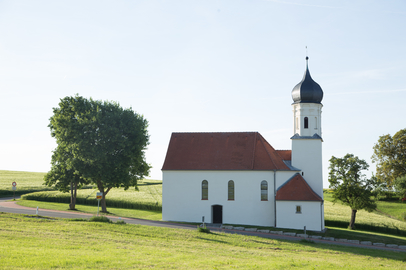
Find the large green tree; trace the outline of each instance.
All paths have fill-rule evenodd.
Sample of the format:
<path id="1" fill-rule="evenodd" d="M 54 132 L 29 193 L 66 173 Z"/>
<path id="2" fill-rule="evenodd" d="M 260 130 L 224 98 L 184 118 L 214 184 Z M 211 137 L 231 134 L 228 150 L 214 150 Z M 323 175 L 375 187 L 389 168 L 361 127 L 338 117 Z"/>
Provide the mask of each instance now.
<path id="1" fill-rule="evenodd" d="M 376 175 L 379 181 L 385 183 L 389 188 L 393 186 L 394 180 L 405 175 L 406 175 L 406 129 L 402 129 L 396 133 L 393 137 L 389 134 L 380 136 L 378 142 L 373 146 L 374 153 L 372 157 L 372 162 L 376 162 Z"/>
<path id="2" fill-rule="evenodd" d="M 137 180 L 148 175 L 150 167 L 146 162 L 144 152 L 149 142 L 149 136 L 147 131 L 148 123 L 142 116 L 130 109 L 122 109 L 117 102 L 90 100 L 77 95 L 73 97 L 66 97 L 60 100 L 59 107 L 53 109 L 53 115 L 50 119 L 51 136 L 55 137 L 60 151 L 65 152 L 68 157 L 65 161 L 66 168 L 74 170 L 74 174 L 95 184 L 99 191 L 103 193 L 101 204 L 103 212 L 107 212 L 105 197 L 112 188 L 122 187 L 126 189 L 133 187 L 137 188 Z"/>
<path id="3" fill-rule="evenodd" d="M 375 202 L 371 199 L 372 193 L 372 183 L 361 171 L 366 170 L 370 167 L 365 160 L 360 159 L 352 154 L 348 154 L 341 158 L 331 157 L 329 168 L 329 179 L 330 187 L 333 191 L 334 203 L 338 200 L 351 208 L 351 220 L 349 226 L 350 229 L 354 229 L 357 210 L 364 209 L 370 212 L 376 208 Z"/>

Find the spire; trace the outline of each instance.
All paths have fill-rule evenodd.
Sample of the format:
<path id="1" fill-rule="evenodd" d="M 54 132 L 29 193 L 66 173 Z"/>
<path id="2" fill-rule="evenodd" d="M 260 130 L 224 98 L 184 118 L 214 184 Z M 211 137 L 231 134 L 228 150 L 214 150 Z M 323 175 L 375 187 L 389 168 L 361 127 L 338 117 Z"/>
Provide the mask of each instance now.
<path id="1" fill-rule="evenodd" d="M 318 84 L 311 78 L 308 66 L 308 60 L 309 58 L 306 52 L 306 68 L 305 73 L 301 82 L 296 85 L 292 91 L 292 98 L 295 104 L 296 103 L 321 103 L 323 96 L 323 92 L 319 84 Z M 307 52 L 307 48 L 306 46 L 306 50 Z"/>

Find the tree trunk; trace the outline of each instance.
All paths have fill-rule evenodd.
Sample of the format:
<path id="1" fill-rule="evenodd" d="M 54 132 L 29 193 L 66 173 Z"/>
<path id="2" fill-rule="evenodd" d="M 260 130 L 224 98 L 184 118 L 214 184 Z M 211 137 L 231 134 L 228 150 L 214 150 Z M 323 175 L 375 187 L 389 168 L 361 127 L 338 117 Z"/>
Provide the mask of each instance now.
<path id="1" fill-rule="evenodd" d="M 77 188 L 77 184 L 72 182 L 70 183 L 71 189 L 71 195 L 69 207 L 70 210 L 76 210 L 75 208 L 76 202 Z"/>
<path id="2" fill-rule="evenodd" d="M 108 213 L 106 206 L 106 202 L 105 197 L 107 194 L 111 189 L 111 187 L 107 188 L 104 192 L 104 189 L 102 188 L 98 190 L 101 192 L 102 192 L 102 196 L 101 203 L 102 211 L 100 212 L 107 213 Z"/>
<path id="3" fill-rule="evenodd" d="M 106 213 L 107 213 L 106 202 L 105 198 L 105 194 L 104 191 L 102 197 L 101 202 L 101 206 L 102 208 L 101 212 Z"/>
<path id="4" fill-rule="evenodd" d="M 353 209 L 352 208 L 351 217 L 351 222 L 350 220 L 349 228 L 352 230 L 354 230 L 355 221 L 357 210 Z"/>

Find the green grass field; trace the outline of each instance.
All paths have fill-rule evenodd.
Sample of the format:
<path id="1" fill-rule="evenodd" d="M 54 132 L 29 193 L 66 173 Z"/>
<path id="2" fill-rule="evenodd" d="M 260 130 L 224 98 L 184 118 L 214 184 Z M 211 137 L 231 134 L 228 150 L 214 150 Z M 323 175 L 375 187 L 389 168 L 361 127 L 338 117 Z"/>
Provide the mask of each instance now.
<path id="1" fill-rule="evenodd" d="M 12 185 L 13 181 L 17 183 L 16 195 L 23 194 L 37 191 L 50 190 L 54 189 L 47 187 L 43 185 L 44 181 L 43 180 L 45 173 L 28 172 L 12 171 L 0 170 L 0 196 L 13 196 Z"/>
<path id="2" fill-rule="evenodd" d="M 111 190 L 107 196 L 107 208 L 111 215 L 156 220 L 161 220 L 162 216 L 161 211 L 154 211 L 126 209 L 128 204 L 137 205 L 147 204 L 162 206 L 162 186 L 161 181 L 147 180 L 139 181 L 139 191 L 118 189 Z M 403 245 L 406 245 L 406 237 L 376 233 L 364 232 L 362 230 L 352 231 L 344 229 L 330 227 L 328 231 L 323 235 L 333 237 L 360 240 L 366 240 Z M 377 212 L 368 213 L 367 211 L 361 210 L 357 212 L 356 225 L 362 223 L 391 228 L 396 228 L 406 231 L 406 222 L 391 218 L 384 214 Z M 325 192 L 325 219 L 342 221 L 350 223 L 350 208 L 339 203 L 332 204 L 331 194 Z M 27 200 L 17 202 L 18 204 L 31 207 L 37 207 L 45 209 L 68 210 L 68 203 L 53 203 Z M 30 185 L 34 188 L 39 186 L 43 183 L 42 176 L 38 177 L 39 173 L 34 173 L 30 178 L 30 173 L 25 173 L 0 171 L 0 180 L 3 182 L 10 182 L 10 177 L 5 181 L 3 178 L 4 174 L 9 175 L 25 175 L 25 181 L 34 183 Z M 391 202 L 378 202 L 378 209 L 383 212 L 388 211 L 393 216 L 406 210 L 406 204 L 395 203 Z M 96 189 L 83 189 L 78 191 L 78 197 L 86 198 L 87 196 L 94 203 L 96 203 L 95 197 Z M 97 206 L 84 205 L 77 204 L 78 211 L 93 214 L 97 213 Z M 59 192 L 54 191 L 45 193 L 50 195 L 55 193 L 61 195 Z M 69 193 L 61 194 L 69 200 Z M 122 207 L 111 207 L 113 202 Z M 29 187 L 28 183 L 21 183 Z"/>
<path id="3" fill-rule="evenodd" d="M 124 224 L 124 225 L 54 219 L 40 219 L 20 215 L 0 213 L 0 269 L 141 269 L 145 268 L 158 269 L 288 269 L 296 268 L 313 269 L 405 269 L 406 253 L 330 245 L 283 241 L 238 235 L 217 233 L 200 233 L 195 230 L 181 230 Z"/>

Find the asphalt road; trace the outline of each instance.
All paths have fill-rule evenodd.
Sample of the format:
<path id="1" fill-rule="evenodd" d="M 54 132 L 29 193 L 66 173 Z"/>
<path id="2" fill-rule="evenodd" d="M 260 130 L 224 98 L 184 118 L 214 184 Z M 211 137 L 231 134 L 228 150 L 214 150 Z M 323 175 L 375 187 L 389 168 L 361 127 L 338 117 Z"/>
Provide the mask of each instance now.
<path id="1" fill-rule="evenodd" d="M 207 224 L 207 227 L 214 232 L 222 232 L 227 233 L 261 237 L 263 238 L 284 240 L 295 241 L 299 241 L 304 238 L 294 236 L 280 235 L 268 233 L 254 232 L 235 230 L 222 229 L 218 227 Z M 122 220 L 129 224 L 133 224 L 150 226 L 171 228 L 180 229 L 196 230 L 196 226 L 192 225 L 169 222 L 145 220 L 143 219 L 127 218 L 123 217 Z M 13 201 L 9 201 L 14 197 L 5 197 L 0 199 L 0 212 L 33 215 L 37 215 L 37 209 L 28 207 L 20 206 Z M 38 215 L 43 216 L 57 218 L 89 218 L 93 216 L 92 214 L 78 213 L 62 211 L 42 209 L 38 209 Z M 374 246 L 355 244 L 317 239 L 310 239 L 317 243 L 330 244 L 344 246 L 348 246 L 382 250 L 401 252 L 406 252 L 406 250 L 402 249 L 385 247 Z M 106 216 L 115 222 L 120 219 L 115 216 Z"/>

